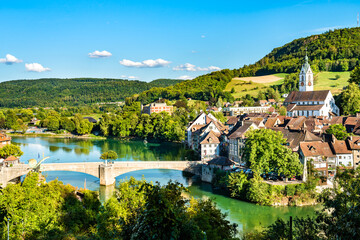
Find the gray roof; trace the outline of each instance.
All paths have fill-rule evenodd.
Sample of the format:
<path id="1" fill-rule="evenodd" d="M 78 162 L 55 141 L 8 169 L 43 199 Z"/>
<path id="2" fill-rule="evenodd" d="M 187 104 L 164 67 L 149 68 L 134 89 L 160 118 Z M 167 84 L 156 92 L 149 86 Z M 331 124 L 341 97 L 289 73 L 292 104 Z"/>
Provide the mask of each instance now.
<path id="1" fill-rule="evenodd" d="M 325 101 L 325 100 L 328 95 L 330 91 L 328 90 L 321 90 L 319 91 L 292 91 L 285 100 L 284 103 L 289 103 L 309 101 Z"/>

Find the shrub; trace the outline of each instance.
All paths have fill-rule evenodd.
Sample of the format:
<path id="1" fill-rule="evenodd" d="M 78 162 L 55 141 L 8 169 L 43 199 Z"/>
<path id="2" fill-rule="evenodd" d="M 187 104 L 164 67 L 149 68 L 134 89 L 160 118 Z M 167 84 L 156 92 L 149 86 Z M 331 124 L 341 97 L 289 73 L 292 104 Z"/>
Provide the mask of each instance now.
<path id="1" fill-rule="evenodd" d="M 305 184 L 301 183 L 303 184 L 297 184 L 296 187 L 296 195 L 300 195 L 304 193 L 306 189 L 305 188 Z"/>
<path id="2" fill-rule="evenodd" d="M 285 186 L 286 195 L 289 196 L 293 196 L 295 195 L 295 191 L 296 187 L 294 184 L 290 184 Z"/>

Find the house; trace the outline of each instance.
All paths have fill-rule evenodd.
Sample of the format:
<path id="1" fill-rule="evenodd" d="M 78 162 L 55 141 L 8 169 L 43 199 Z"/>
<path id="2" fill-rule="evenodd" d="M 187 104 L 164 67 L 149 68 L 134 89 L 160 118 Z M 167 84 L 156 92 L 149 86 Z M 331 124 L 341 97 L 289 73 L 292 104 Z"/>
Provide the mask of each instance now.
<path id="1" fill-rule="evenodd" d="M 299 91 L 292 91 L 287 97 L 284 102 L 284 104 L 287 108 L 287 116 L 293 117 L 298 116 L 324 116 L 339 115 L 340 113 L 339 108 L 336 106 L 334 98 L 329 90 L 314 91 L 313 88 L 314 83 L 313 74 L 306 54 L 305 61 L 302 67 L 299 77 Z"/>
<path id="2" fill-rule="evenodd" d="M 360 123 L 360 118 L 356 117 L 347 117 L 344 123 L 345 128 L 348 133 L 353 133 L 355 129 L 356 131 Z"/>
<path id="3" fill-rule="evenodd" d="M 11 167 L 16 164 L 19 164 L 20 163 L 19 158 L 12 156 L 10 156 L 5 159 L 0 159 L 0 164 L 5 167 Z"/>
<path id="4" fill-rule="evenodd" d="M 38 121 L 38 119 L 34 117 L 34 118 L 31 119 L 29 123 L 29 125 L 34 125 L 32 126 L 39 125 L 40 121 L 39 119 Z"/>
<path id="5" fill-rule="evenodd" d="M 268 113 L 270 108 L 270 106 L 251 106 L 249 107 L 228 107 L 224 108 L 224 111 L 229 112 L 230 112 L 230 116 L 234 116 L 241 115 L 245 113 Z"/>
<path id="6" fill-rule="evenodd" d="M 227 127 L 228 125 L 228 129 L 230 130 L 236 125 L 240 118 L 240 116 L 230 116 L 225 124 Z"/>
<path id="7" fill-rule="evenodd" d="M 276 105 L 276 100 L 274 99 L 268 99 L 268 104 L 272 105 Z"/>
<path id="8" fill-rule="evenodd" d="M 253 122 L 247 121 L 242 124 L 241 122 L 238 123 L 228 135 L 227 137 L 229 141 L 229 150 L 228 155 L 230 160 L 240 163 L 245 145 L 246 138 L 245 133 L 250 130 L 255 129 L 259 129 L 258 125 L 257 125 Z"/>
<path id="9" fill-rule="evenodd" d="M 203 112 L 196 117 L 194 121 L 190 122 L 186 130 L 186 138 L 187 144 L 190 148 L 192 145 L 192 133 L 198 130 L 210 122 L 210 118 Z"/>
<path id="10" fill-rule="evenodd" d="M 202 113 L 198 115 L 198 116 L 194 121 L 190 123 L 186 131 L 186 140 L 189 147 L 196 151 L 201 151 L 201 143 L 210 131 L 214 132 L 218 138 L 223 134 L 228 132 L 228 127 L 223 124 L 219 121 L 210 113 L 208 114 Z"/>
<path id="11" fill-rule="evenodd" d="M 351 136 L 346 139 L 347 147 L 352 151 L 353 159 L 353 164 L 354 168 L 357 168 L 360 164 L 360 136 Z"/>
<path id="12" fill-rule="evenodd" d="M 316 171 L 319 176 L 323 176 L 326 179 L 330 178 L 331 180 L 335 175 L 336 163 L 336 156 L 333 152 L 328 142 L 318 141 L 312 142 L 301 142 L 299 149 L 299 156 L 300 160 L 303 165 L 303 181 L 306 181 L 308 176 L 308 165 L 309 161 L 313 165 L 313 169 Z"/>
<path id="13" fill-rule="evenodd" d="M 222 156 L 218 156 L 207 162 L 208 164 L 208 166 L 218 168 L 222 170 L 229 170 L 233 168 L 231 167 L 235 165 L 235 162 L 232 161 L 227 158 Z"/>
<path id="14" fill-rule="evenodd" d="M 6 145 L 11 143 L 11 137 L 9 137 L 5 134 L 4 133 L 0 133 L 0 148 Z"/>
<path id="15" fill-rule="evenodd" d="M 152 103 L 146 106 L 143 106 L 142 112 L 151 115 L 153 113 L 167 112 L 168 113 L 171 115 L 173 112 L 173 106 L 167 106 L 167 104 L 165 103 Z"/>
<path id="16" fill-rule="evenodd" d="M 206 161 L 214 158 L 220 155 L 220 141 L 219 136 L 220 138 L 220 134 L 219 132 L 217 133 L 211 130 L 210 131 L 204 134 L 200 142 L 201 148 L 200 153 L 201 151 L 201 160 Z"/>
<path id="17" fill-rule="evenodd" d="M 264 106 L 268 105 L 268 101 L 266 100 L 259 100 L 259 102 L 260 106 L 264 107 Z"/>
<path id="18" fill-rule="evenodd" d="M 349 150 L 346 143 L 346 141 L 342 140 L 338 140 L 333 136 L 329 146 L 331 146 L 333 151 L 336 156 L 336 166 L 347 168 L 353 168 L 353 154 L 350 148 Z"/>
<path id="19" fill-rule="evenodd" d="M 274 128 L 269 128 L 273 130 L 281 132 L 286 140 L 286 146 L 290 148 L 293 152 L 298 152 L 300 143 L 303 142 L 321 141 L 321 138 L 317 136 L 306 130 L 292 130 L 281 127 L 276 127 Z"/>

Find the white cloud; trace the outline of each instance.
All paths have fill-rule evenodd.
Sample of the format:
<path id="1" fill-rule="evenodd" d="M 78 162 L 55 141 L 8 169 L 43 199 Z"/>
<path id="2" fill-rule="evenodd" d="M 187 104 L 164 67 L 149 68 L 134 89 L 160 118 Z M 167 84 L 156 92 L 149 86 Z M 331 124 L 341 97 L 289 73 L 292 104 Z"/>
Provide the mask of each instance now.
<path id="1" fill-rule="evenodd" d="M 170 61 L 167 61 L 163 59 L 158 59 L 152 60 L 152 59 L 141 61 L 143 62 L 136 62 L 126 59 L 124 59 L 120 61 L 120 64 L 127 67 L 147 68 L 154 68 L 163 67 L 171 63 Z"/>
<path id="2" fill-rule="evenodd" d="M 220 68 L 215 66 L 211 66 L 203 68 L 201 67 L 196 67 L 195 65 L 188 63 L 184 63 L 186 64 L 182 64 L 173 68 L 173 70 L 178 71 L 210 71 L 218 71 L 222 69 Z"/>
<path id="3" fill-rule="evenodd" d="M 205 35 L 201 35 L 201 38 L 205 38 L 206 36 Z"/>
<path id="4" fill-rule="evenodd" d="M 1 58 L 0 61 L 0 63 L 4 63 L 10 65 L 14 63 L 19 63 L 23 61 L 16 58 L 16 57 L 10 54 L 6 54 L 6 57 L 5 58 Z"/>
<path id="5" fill-rule="evenodd" d="M 184 76 L 180 76 L 176 79 L 187 80 L 191 80 L 195 78 L 187 75 L 182 75 Z"/>
<path id="6" fill-rule="evenodd" d="M 131 76 L 121 75 L 120 77 L 123 79 L 129 79 L 133 80 L 134 79 L 139 80 L 140 78 L 135 76 Z"/>
<path id="7" fill-rule="evenodd" d="M 178 71 L 197 71 L 197 69 L 195 65 L 188 63 L 184 63 L 186 64 L 182 64 L 173 68 L 173 70 Z"/>
<path id="8" fill-rule="evenodd" d="M 112 56 L 113 55 L 109 52 L 104 50 L 105 51 L 99 51 L 97 50 L 93 52 L 88 54 L 90 58 L 103 58 Z"/>
<path id="9" fill-rule="evenodd" d="M 27 71 L 38 72 L 50 71 L 52 69 L 48 68 L 44 68 L 41 64 L 37 63 L 28 63 L 30 64 L 25 64 L 25 67 Z"/>

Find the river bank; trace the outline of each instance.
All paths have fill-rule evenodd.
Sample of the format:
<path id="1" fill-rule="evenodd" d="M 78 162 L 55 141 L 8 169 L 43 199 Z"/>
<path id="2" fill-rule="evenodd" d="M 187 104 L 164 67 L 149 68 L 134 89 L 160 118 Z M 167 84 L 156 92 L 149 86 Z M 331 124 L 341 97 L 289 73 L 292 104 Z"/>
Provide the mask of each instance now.
<path id="1" fill-rule="evenodd" d="M 8 133 L 6 134 L 10 136 L 21 137 L 42 137 L 53 138 L 72 139 L 89 139 L 100 140 L 104 140 L 108 139 L 107 137 L 92 135 L 94 134 L 86 135 L 75 135 L 70 133 L 66 134 L 59 134 L 48 132 L 50 133 L 24 133 L 26 134 L 18 133 Z"/>
<path id="2" fill-rule="evenodd" d="M 146 144 L 142 141 L 120 141 L 113 139 L 100 140 L 68 138 L 28 137 L 18 137 L 14 136 L 12 142 L 21 147 L 24 154 L 20 159 L 21 162 L 26 163 L 32 158 L 38 159 L 38 154 L 51 157 L 45 163 L 98 162 L 102 152 L 112 150 L 117 152 L 119 157 L 119 161 L 158 161 L 185 160 L 187 151 L 183 145 L 178 143 L 150 143 Z M 313 216 L 314 212 L 319 209 L 320 205 L 299 207 L 289 206 L 281 206 L 275 207 L 258 205 L 226 196 L 222 191 L 212 188 L 211 184 L 202 183 L 180 171 L 163 169 L 151 169 L 131 172 L 116 177 L 116 183 L 132 176 L 138 179 L 145 177 L 146 181 L 158 182 L 166 184 L 170 180 L 180 182 L 189 189 L 189 197 L 200 198 L 208 198 L 213 199 L 222 212 L 228 214 L 228 219 L 232 222 L 239 224 L 239 231 L 247 231 L 258 230 L 271 224 L 279 217 L 284 220 L 288 220 L 290 216 L 306 217 L 308 215 Z M 84 173 L 70 172 L 62 172 L 44 172 L 47 181 L 57 179 L 65 183 L 82 189 L 86 183 L 86 189 L 99 191 L 101 197 L 111 192 L 107 187 L 100 187 L 98 178 Z"/>

